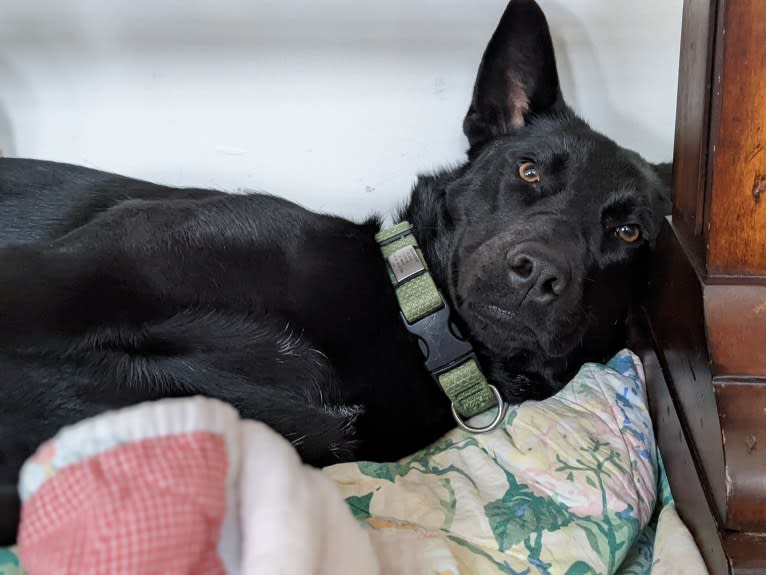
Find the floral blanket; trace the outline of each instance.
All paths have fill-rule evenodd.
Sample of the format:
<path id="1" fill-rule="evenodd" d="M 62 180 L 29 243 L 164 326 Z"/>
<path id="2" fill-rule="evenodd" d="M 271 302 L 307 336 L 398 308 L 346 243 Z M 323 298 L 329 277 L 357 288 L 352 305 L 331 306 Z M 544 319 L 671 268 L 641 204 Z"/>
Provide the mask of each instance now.
<path id="1" fill-rule="evenodd" d="M 104 414 L 65 429 L 41 447 L 23 468 L 20 487 L 23 505 L 18 549 L 0 549 L 0 575 L 18 575 L 24 565 L 30 573 L 224 573 L 353 575 L 637 574 L 706 573 L 698 551 L 675 510 L 654 442 L 640 363 L 630 352 L 623 351 L 605 366 L 588 363 L 556 397 L 511 408 L 502 427 L 485 435 L 470 435 L 456 429 L 428 448 L 396 463 L 358 462 L 327 467 L 322 473 L 302 465 L 291 445 L 260 423 L 240 420 L 233 408 L 211 399 L 196 398 L 163 400 Z"/>
<path id="2" fill-rule="evenodd" d="M 509 410 L 504 427 L 486 435 L 471 435 L 456 429 L 430 447 L 397 463 L 379 464 L 366 462 L 333 466 L 324 470 L 338 485 L 357 518 L 375 530 L 388 532 L 388 546 L 394 550 L 390 573 L 408 572 L 403 565 L 419 560 L 423 566 L 411 573 L 491 575 L 500 574 L 622 574 L 707 573 L 693 540 L 678 517 L 654 441 L 641 364 L 633 354 L 623 350 L 606 365 L 586 364 L 566 387 L 554 397 L 540 402 L 528 402 Z"/>

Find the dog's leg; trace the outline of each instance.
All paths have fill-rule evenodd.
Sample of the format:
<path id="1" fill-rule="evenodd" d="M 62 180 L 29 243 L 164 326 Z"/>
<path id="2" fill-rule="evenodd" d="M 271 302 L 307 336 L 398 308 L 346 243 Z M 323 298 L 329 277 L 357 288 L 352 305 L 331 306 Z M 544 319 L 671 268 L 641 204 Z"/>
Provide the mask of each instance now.
<path id="1" fill-rule="evenodd" d="M 142 324 L 139 335 L 135 330 L 120 334 L 111 329 L 102 332 L 90 331 L 88 338 L 80 341 L 81 349 L 70 348 L 68 353 L 89 355 L 95 380 L 115 382 L 121 387 L 157 395 L 202 395 L 219 398 L 235 406 L 244 417 L 263 421 L 294 443 L 305 461 L 319 466 L 351 458 L 356 446 L 354 439 L 356 419 L 361 412 L 361 406 L 343 404 L 337 377 L 326 356 L 315 348 L 303 334 L 296 332 L 282 318 L 189 309 L 162 320 Z"/>
<path id="2" fill-rule="evenodd" d="M 201 395 L 218 398 L 235 406 L 243 417 L 261 420 L 292 442 L 305 462 L 320 466 L 351 459 L 357 447 L 355 423 L 363 408 L 345 404 L 339 394 L 337 378 L 326 357 L 283 321 L 190 309 L 166 319 L 134 325 L 90 327 L 78 336 L 60 339 L 54 334 L 29 344 L 0 345 L 0 370 L 5 375 L 0 383 L 0 458 L 15 467 L 38 445 L 62 426 L 109 409 L 163 397 Z"/>

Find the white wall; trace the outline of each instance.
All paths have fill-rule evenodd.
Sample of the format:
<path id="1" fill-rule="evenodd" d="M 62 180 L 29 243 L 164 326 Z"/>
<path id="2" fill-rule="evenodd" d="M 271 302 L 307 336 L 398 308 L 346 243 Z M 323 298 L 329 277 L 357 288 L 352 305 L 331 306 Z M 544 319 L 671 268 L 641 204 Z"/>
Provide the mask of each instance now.
<path id="1" fill-rule="evenodd" d="M 386 213 L 405 198 L 416 173 L 461 159 L 466 145 L 460 130 L 478 62 L 506 0 L 148 0 L 0 0 L 0 148 L 4 154 L 78 163 L 165 183 L 234 189 L 259 188 L 292 198 L 314 208 L 360 217 L 374 210 Z M 565 97 L 592 125 L 654 161 L 671 160 L 682 0 L 540 0 L 553 31 Z"/>

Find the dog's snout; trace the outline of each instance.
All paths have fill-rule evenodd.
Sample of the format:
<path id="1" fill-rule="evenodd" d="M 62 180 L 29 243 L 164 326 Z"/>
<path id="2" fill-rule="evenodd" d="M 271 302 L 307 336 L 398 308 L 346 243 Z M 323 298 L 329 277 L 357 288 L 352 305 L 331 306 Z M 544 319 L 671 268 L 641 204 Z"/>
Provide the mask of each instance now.
<path id="1" fill-rule="evenodd" d="M 570 267 L 563 258 L 558 258 L 543 247 L 532 244 L 524 244 L 513 248 L 507 253 L 508 275 L 511 286 L 521 295 L 520 304 L 527 300 L 540 304 L 550 303 L 565 292 L 570 283 L 571 273 Z"/>

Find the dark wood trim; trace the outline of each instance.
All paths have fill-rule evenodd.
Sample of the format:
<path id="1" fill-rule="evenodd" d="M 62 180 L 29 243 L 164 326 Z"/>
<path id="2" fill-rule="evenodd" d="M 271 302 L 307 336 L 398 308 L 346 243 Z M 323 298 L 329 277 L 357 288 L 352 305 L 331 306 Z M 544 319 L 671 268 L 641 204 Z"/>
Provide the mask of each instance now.
<path id="1" fill-rule="evenodd" d="M 703 227 L 703 215 L 704 203 L 695 191 L 704 188 L 707 169 L 707 146 L 709 126 L 709 112 L 711 103 L 712 63 L 714 52 L 714 44 L 717 4 L 716 0 L 686 0 L 684 4 L 679 69 L 679 83 L 677 99 L 677 115 L 674 154 L 673 217 L 677 225 L 700 250 Z"/>
<path id="2" fill-rule="evenodd" d="M 766 533 L 766 380 L 741 381 L 716 378 L 713 382 L 721 425 L 726 464 L 727 508 L 725 523 L 728 529 L 745 532 L 750 531 Z"/>
<path id="3" fill-rule="evenodd" d="M 744 533 L 730 533 L 726 535 L 725 543 L 731 557 L 731 570 L 734 575 L 763 575 L 766 571 L 766 539 L 761 535 L 756 535 Z"/>
<path id="4" fill-rule="evenodd" d="M 677 230 L 667 222 L 657 242 L 656 253 L 663 257 L 655 257 L 652 264 L 648 310 L 659 359 L 663 364 L 671 393 L 679 407 L 679 417 L 688 433 L 689 447 L 699 465 L 701 473 L 707 478 L 715 513 L 719 517 L 726 517 L 726 493 L 724 456 L 715 394 L 711 384 L 712 376 L 707 348 L 704 309 L 704 284 L 691 262 L 691 258 Z"/>
<path id="5" fill-rule="evenodd" d="M 645 368 L 650 409 L 655 429 L 655 437 L 661 453 L 679 514 L 694 537 L 709 571 L 714 575 L 724 575 L 730 572 L 719 520 L 713 510 L 715 506 L 709 487 L 703 483 L 704 473 L 698 466 L 699 459 L 692 454 L 688 439 L 690 435 L 688 427 L 681 422 L 676 407 L 677 401 L 671 395 L 663 367 L 655 351 L 658 346 L 643 314 L 634 318 L 631 347 L 640 357 Z"/>
<path id="6" fill-rule="evenodd" d="M 709 275 L 766 275 L 766 103 L 766 69 L 766 11 L 763 0 L 718 0 L 713 66 L 711 70 L 713 79 L 708 151 L 709 157 L 704 232 L 706 248 L 706 266 Z"/>
<path id="7" fill-rule="evenodd" d="M 712 370 L 718 378 L 729 376 L 737 378 L 741 381 L 747 377 L 757 378 L 766 374 L 766 285 L 705 285 L 703 296 L 705 317 Z"/>
<path id="8" fill-rule="evenodd" d="M 647 383 L 660 446 L 680 512 L 695 537 L 712 573 L 766 573 L 766 64 L 766 6 L 763 0 L 685 0 L 674 160 L 673 216 L 661 232 L 655 252 L 646 314 L 653 348 L 642 353 L 647 366 Z"/>
<path id="9" fill-rule="evenodd" d="M 709 334 L 722 320 L 708 321 L 706 309 L 712 309 L 716 317 L 728 311 L 727 320 L 737 327 L 743 318 L 736 315 L 751 307 L 725 304 L 730 298 L 746 302 L 754 286 L 708 286 L 692 264 L 679 234 L 668 221 L 656 245 L 662 256 L 654 259 L 645 322 L 638 318 L 633 323 L 648 334 L 643 341 L 634 334 L 631 344 L 644 362 L 655 433 L 680 515 L 695 538 L 711 573 L 766 573 L 766 389 L 766 377 L 730 375 L 740 367 L 734 360 L 719 364 L 712 359 Z M 747 335 L 746 331 L 727 334 L 737 342 Z M 750 356 L 744 354 L 733 359 L 745 361 Z M 751 331 L 763 329 L 763 321 Z M 747 295 L 738 297 L 741 289 Z"/>

